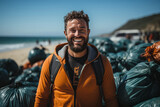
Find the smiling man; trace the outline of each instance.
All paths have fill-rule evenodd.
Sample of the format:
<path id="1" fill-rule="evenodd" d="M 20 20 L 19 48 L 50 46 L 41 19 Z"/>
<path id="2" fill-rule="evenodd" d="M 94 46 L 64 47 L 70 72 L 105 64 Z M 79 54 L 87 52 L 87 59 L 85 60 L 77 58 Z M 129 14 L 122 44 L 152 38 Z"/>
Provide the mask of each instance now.
<path id="1" fill-rule="evenodd" d="M 87 48 L 88 38 L 90 30 L 87 27 L 87 26 L 86 22 L 82 19 L 72 19 L 74 20 L 69 20 L 67 23 L 67 27 L 68 29 L 64 31 L 64 33 L 67 39 L 69 44 L 68 51 L 71 56 L 76 57 L 80 57 L 86 54 L 87 52 Z"/>
<path id="2" fill-rule="evenodd" d="M 82 11 L 73 11 L 69 13 L 64 17 L 65 28 L 64 33 L 68 42 L 57 46 L 56 45 L 55 52 L 46 59 L 42 67 L 41 74 L 35 100 L 35 107 L 45 107 L 49 105 L 51 107 L 102 107 L 102 96 L 100 90 L 99 85 L 97 85 L 97 77 L 94 71 L 94 66 L 91 64 L 99 58 L 101 58 L 101 63 L 103 63 L 104 73 L 102 80 L 103 80 L 102 85 L 102 90 L 104 98 L 105 105 L 109 107 L 117 107 L 118 105 L 117 101 L 114 81 L 112 69 L 111 65 L 106 57 L 101 55 L 98 51 L 94 45 L 88 44 L 88 40 L 90 31 L 89 26 L 89 16 Z M 60 62 L 60 66 L 58 70 L 56 69 L 59 67 L 51 70 L 50 67 L 57 66 L 56 61 Z M 51 73 L 52 70 L 58 72 L 54 76 L 54 83 L 51 79 L 52 77 Z M 54 61 L 54 55 L 57 58 Z M 101 72 L 100 70 L 97 72 Z"/>

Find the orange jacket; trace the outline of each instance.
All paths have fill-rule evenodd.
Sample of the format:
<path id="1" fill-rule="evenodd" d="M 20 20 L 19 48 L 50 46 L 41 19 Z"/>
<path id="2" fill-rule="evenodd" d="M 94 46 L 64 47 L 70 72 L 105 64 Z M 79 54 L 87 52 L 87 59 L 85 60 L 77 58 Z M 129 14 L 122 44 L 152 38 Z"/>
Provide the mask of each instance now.
<path id="1" fill-rule="evenodd" d="M 95 60 L 100 54 L 94 46 L 89 44 L 88 47 L 88 58 L 83 67 L 77 88 L 76 92 L 76 107 L 101 107 L 102 105 L 101 97 L 99 89 L 99 87 L 96 83 L 96 78 L 92 67 L 91 62 Z M 67 48 L 67 44 L 65 43 L 66 44 L 61 44 L 57 46 L 56 46 L 54 54 L 55 54 L 62 65 L 59 70 L 55 79 L 54 84 L 52 88 L 53 88 L 52 101 L 51 99 L 52 106 L 57 107 L 74 107 L 74 89 L 73 89 L 68 76 L 64 68 L 65 60 L 64 56 Z M 50 88 L 51 80 L 50 76 L 49 67 L 52 57 L 52 55 L 50 55 L 45 61 L 42 67 L 41 74 L 35 100 L 35 107 L 47 107 L 48 102 L 50 101 L 49 97 L 50 93 Z M 106 104 L 106 106 L 111 107 L 117 107 L 118 105 L 116 97 L 116 90 L 111 65 L 106 57 L 102 56 L 103 63 L 104 65 L 105 71 L 102 84 L 104 97 Z"/>

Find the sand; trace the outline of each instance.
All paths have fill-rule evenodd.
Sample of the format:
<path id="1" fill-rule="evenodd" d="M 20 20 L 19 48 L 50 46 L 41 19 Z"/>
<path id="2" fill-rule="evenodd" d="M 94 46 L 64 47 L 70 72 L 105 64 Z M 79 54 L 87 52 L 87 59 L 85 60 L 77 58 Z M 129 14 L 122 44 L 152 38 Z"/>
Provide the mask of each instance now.
<path id="1" fill-rule="evenodd" d="M 28 55 L 30 51 L 32 48 L 31 46 L 30 48 L 26 48 L 14 50 L 9 51 L 5 52 L 0 52 L 0 59 L 8 59 L 9 58 L 14 60 L 19 66 L 25 64 L 28 60 Z M 44 52 L 49 53 L 53 53 L 54 51 L 55 45 L 47 45 L 49 46 L 45 46 L 48 50 Z"/>

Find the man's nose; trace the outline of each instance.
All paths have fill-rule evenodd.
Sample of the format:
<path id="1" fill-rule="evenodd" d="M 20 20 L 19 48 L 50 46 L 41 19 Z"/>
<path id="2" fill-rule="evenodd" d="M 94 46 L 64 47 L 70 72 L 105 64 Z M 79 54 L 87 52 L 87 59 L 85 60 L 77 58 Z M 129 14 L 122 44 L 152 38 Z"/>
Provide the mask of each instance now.
<path id="1" fill-rule="evenodd" d="M 78 30 L 76 30 L 75 35 L 77 37 L 81 36 L 80 35 Z"/>

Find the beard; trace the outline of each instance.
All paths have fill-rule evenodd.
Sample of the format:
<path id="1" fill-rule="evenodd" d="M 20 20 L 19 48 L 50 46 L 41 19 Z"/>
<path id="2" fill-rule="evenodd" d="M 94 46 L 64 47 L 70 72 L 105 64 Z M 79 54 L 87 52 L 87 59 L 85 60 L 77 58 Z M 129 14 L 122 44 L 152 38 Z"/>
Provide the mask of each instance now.
<path id="1" fill-rule="evenodd" d="M 67 40 L 71 50 L 76 53 L 77 53 L 81 52 L 87 48 L 88 38 L 87 36 L 87 38 L 81 37 L 78 38 L 82 38 L 84 42 L 83 43 L 82 45 L 78 44 L 79 46 L 80 47 L 75 47 L 73 42 L 73 38 L 75 37 L 73 37 L 70 39 L 67 38 Z"/>

